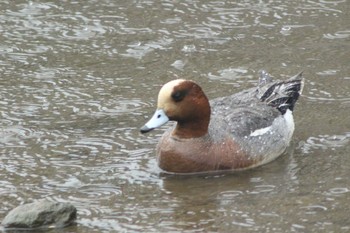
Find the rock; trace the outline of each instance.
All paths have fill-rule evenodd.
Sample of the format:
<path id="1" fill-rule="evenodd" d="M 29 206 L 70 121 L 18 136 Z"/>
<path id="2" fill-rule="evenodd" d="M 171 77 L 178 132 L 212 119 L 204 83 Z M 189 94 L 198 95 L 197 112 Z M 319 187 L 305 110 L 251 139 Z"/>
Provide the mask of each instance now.
<path id="1" fill-rule="evenodd" d="M 76 218 L 76 214 L 77 210 L 73 205 L 66 203 L 62 203 L 54 202 L 46 200 L 40 200 L 33 203 L 22 205 L 17 207 L 9 212 L 5 218 L 3 219 L 2 224 L 5 228 L 25 228 L 62 227 L 66 226 L 72 223 Z"/>

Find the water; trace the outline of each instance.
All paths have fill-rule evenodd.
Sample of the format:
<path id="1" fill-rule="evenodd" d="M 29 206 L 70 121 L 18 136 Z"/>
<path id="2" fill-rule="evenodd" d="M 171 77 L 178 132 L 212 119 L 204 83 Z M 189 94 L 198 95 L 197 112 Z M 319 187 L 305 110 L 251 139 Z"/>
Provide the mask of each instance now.
<path id="1" fill-rule="evenodd" d="M 11 208 L 42 198 L 72 203 L 78 207 L 77 224 L 64 230 L 68 232 L 325 232 L 349 232 L 350 174 L 350 121 L 349 117 L 350 99 L 350 40 L 349 15 L 350 5 L 348 1 L 234 1 L 117 1 L 105 0 L 101 1 L 1 1 L 0 6 L 0 182 L 1 220 Z M 304 92 L 295 110 L 296 129 L 291 146 L 285 154 L 277 160 L 260 168 L 240 173 L 201 176 L 179 177 L 162 174 L 155 162 L 155 144 L 166 127 L 146 135 L 140 135 L 138 130 L 154 112 L 157 93 L 161 85 L 175 77 L 190 78 L 200 83 L 210 98 L 226 95 L 256 85 L 259 69 L 265 69 L 274 76 L 286 78 L 303 70 L 306 81 Z"/>

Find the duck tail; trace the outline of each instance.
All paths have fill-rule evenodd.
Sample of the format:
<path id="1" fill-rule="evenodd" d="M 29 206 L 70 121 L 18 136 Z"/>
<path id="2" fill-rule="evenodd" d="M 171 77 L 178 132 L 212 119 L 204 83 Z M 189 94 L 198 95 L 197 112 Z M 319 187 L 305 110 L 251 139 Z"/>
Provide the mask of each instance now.
<path id="1" fill-rule="evenodd" d="M 260 80 L 258 90 L 258 96 L 260 100 L 267 103 L 267 105 L 277 108 L 283 115 L 288 109 L 293 111 L 295 104 L 302 92 L 304 84 L 304 80 L 302 76 L 302 72 L 296 75 L 289 79 L 282 81 L 272 81 L 272 78 L 264 71 L 260 71 Z"/>

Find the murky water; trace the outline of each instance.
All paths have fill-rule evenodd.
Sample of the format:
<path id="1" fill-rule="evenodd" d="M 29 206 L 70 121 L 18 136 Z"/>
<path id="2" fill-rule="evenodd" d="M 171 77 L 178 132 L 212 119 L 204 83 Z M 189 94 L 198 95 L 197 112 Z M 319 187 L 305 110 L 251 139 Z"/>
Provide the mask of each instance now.
<path id="1" fill-rule="evenodd" d="M 8 1 L 0 1 L 0 202 L 0 220 L 11 209 L 21 204 L 42 198 L 72 203 L 78 207 L 77 225 L 64 229 L 68 232 L 350 232 L 350 116 L 350 2 L 345 0 L 293 1 L 122 1 Z M 296 129 L 291 146 L 281 158 L 263 167 L 246 172 L 211 176 L 176 177 L 162 174 L 155 161 L 155 145 L 164 128 L 147 135 L 140 135 L 138 130 L 154 112 L 157 93 L 161 85 L 176 77 L 192 78 L 200 83 L 210 98 L 226 95 L 255 85 L 258 71 L 263 68 L 275 76 L 285 78 L 304 69 L 306 88 L 295 110 Z"/>

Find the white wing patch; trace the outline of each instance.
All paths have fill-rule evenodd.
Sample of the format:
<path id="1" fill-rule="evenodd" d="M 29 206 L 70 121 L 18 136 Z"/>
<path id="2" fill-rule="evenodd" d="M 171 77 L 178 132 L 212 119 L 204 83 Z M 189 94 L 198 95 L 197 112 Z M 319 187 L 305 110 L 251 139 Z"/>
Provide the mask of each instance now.
<path id="1" fill-rule="evenodd" d="M 252 132 L 249 136 L 253 137 L 257 136 L 261 136 L 269 132 L 269 133 L 273 133 L 277 131 L 283 130 L 289 134 L 291 136 L 289 136 L 290 138 L 294 131 L 294 122 L 293 118 L 292 111 L 288 109 L 282 118 L 276 118 L 272 124 L 273 125 L 264 128 L 258 129 Z"/>
<path id="2" fill-rule="evenodd" d="M 257 136 L 261 136 L 261 135 L 265 134 L 270 131 L 271 127 L 270 125 L 269 127 L 267 127 L 255 130 L 255 131 L 250 134 L 251 137 Z"/>

